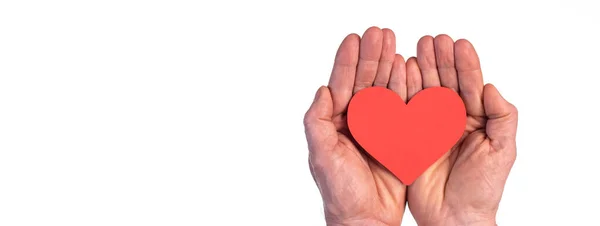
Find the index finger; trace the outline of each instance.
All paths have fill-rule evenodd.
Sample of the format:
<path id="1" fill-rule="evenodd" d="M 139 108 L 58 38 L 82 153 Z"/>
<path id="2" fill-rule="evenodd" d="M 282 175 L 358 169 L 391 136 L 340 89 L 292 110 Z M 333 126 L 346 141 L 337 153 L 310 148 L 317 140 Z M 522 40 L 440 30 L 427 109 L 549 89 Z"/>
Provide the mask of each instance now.
<path id="1" fill-rule="evenodd" d="M 328 87 L 330 88 L 333 101 L 333 115 L 334 117 L 343 113 L 347 108 L 349 102 L 353 94 L 353 90 L 359 55 L 360 37 L 356 34 L 350 34 L 344 39 L 339 48 L 336 55 L 334 64 Z"/>

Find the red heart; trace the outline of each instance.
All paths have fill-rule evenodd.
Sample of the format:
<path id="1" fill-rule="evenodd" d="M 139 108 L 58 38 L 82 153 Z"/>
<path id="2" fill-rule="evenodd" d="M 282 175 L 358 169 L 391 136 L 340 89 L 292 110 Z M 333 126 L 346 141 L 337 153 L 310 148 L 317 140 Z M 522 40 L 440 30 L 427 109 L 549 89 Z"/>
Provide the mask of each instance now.
<path id="1" fill-rule="evenodd" d="M 419 92 L 406 104 L 399 95 L 388 89 L 380 87 L 371 87 L 362 90 L 354 95 L 348 107 L 347 119 L 350 132 L 358 144 L 406 185 L 412 184 L 419 176 L 448 151 L 463 135 L 466 124 L 466 112 L 464 104 L 459 95 L 450 89 L 442 87 L 427 88 Z"/>

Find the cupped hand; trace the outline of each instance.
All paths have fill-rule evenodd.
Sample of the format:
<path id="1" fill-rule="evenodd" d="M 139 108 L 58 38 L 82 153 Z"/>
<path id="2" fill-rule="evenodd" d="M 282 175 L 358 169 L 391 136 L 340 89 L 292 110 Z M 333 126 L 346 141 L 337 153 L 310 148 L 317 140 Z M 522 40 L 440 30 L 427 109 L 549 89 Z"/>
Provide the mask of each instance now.
<path id="1" fill-rule="evenodd" d="M 463 99 L 467 112 L 467 124 L 463 136 L 450 151 L 433 165 L 408 188 L 407 194 L 409 208 L 416 221 L 420 225 L 496 225 L 495 218 L 505 183 L 516 157 L 517 109 L 503 98 L 493 85 L 484 85 L 478 56 L 473 46 L 466 40 L 454 41 L 446 35 L 440 35 L 436 37 L 426 36 L 420 39 L 417 46 L 417 58 L 411 58 L 406 61 L 408 100 L 419 91 L 428 87 L 442 86 L 455 90 Z"/>
<path id="2" fill-rule="evenodd" d="M 391 30 L 371 27 L 364 34 L 362 38 L 355 34 L 348 35 L 341 44 L 337 53 L 328 86 L 320 87 L 310 108 L 305 115 L 304 122 L 309 151 L 309 164 L 312 175 L 322 195 L 327 225 L 400 225 L 405 208 L 406 187 L 392 174 L 361 150 L 349 133 L 346 118 L 347 107 L 353 94 L 362 89 L 373 86 L 387 87 L 406 99 L 407 92 L 405 63 L 402 56 L 395 54 L 395 36 Z"/>

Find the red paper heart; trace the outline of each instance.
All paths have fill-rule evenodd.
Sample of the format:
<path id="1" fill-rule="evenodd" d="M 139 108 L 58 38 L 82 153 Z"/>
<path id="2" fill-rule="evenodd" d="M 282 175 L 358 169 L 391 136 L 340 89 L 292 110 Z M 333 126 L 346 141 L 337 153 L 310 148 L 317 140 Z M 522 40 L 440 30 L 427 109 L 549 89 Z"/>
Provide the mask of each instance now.
<path id="1" fill-rule="evenodd" d="M 359 145 L 405 184 L 410 185 L 430 166 L 446 153 L 463 135 L 466 124 L 466 112 L 464 104 L 459 95 L 450 89 L 442 87 L 427 88 L 419 92 L 406 104 L 399 95 L 388 89 L 380 87 L 371 87 L 362 90 L 354 95 L 348 107 L 347 119 L 350 132 Z"/>

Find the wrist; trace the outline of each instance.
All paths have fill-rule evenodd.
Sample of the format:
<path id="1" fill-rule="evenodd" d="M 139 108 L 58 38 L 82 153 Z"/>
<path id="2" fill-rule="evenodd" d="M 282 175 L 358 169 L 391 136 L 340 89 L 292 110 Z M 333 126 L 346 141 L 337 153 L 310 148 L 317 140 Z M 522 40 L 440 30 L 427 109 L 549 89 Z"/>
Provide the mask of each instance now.
<path id="1" fill-rule="evenodd" d="M 327 226 L 389 226 L 389 225 L 379 220 L 375 219 L 358 219 L 356 220 L 348 220 L 340 222 L 327 221 Z"/>
<path id="2" fill-rule="evenodd" d="M 435 222 L 423 223 L 419 223 L 419 225 L 432 226 L 497 226 L 495 220 L 476 221 L 470 220 L 462 220 L 446 219 L 444 220 Z"/>
<path id="3" fill-rule="evenodd" d="M 464 214 L 460 215 L 443 215 L 439 217 L 431 218 L 427 220 L 420 220 L 416 219 L 418 225 L 429 226 L 497 226 L 496 221 L 494 216 L 487 216 L 475 214 Z"/>
<path id="4" fill-rule="evenodd" d="M 460 222 L 455 225 L 459 226 L 497 226 L 496 222 L 494 221 L 468 221 L 466 222 Z"/>
<path id="5" fill-rule="evenodd" d="M 463 217 L 454 219 L 454 225 L 461 226 L 497 226 L 496 220 L 495 217 L 489 217 L 474 215 L 471 215 Z"/>
<path id="6" fill-rule="evenodd" d="M 389 226 L 389 225 L 382 223 L 384 222 L 373 220 L 366 220 L 362 221 L 356 221 L 344 223 L 327 223 L 327 226 Z"/>

